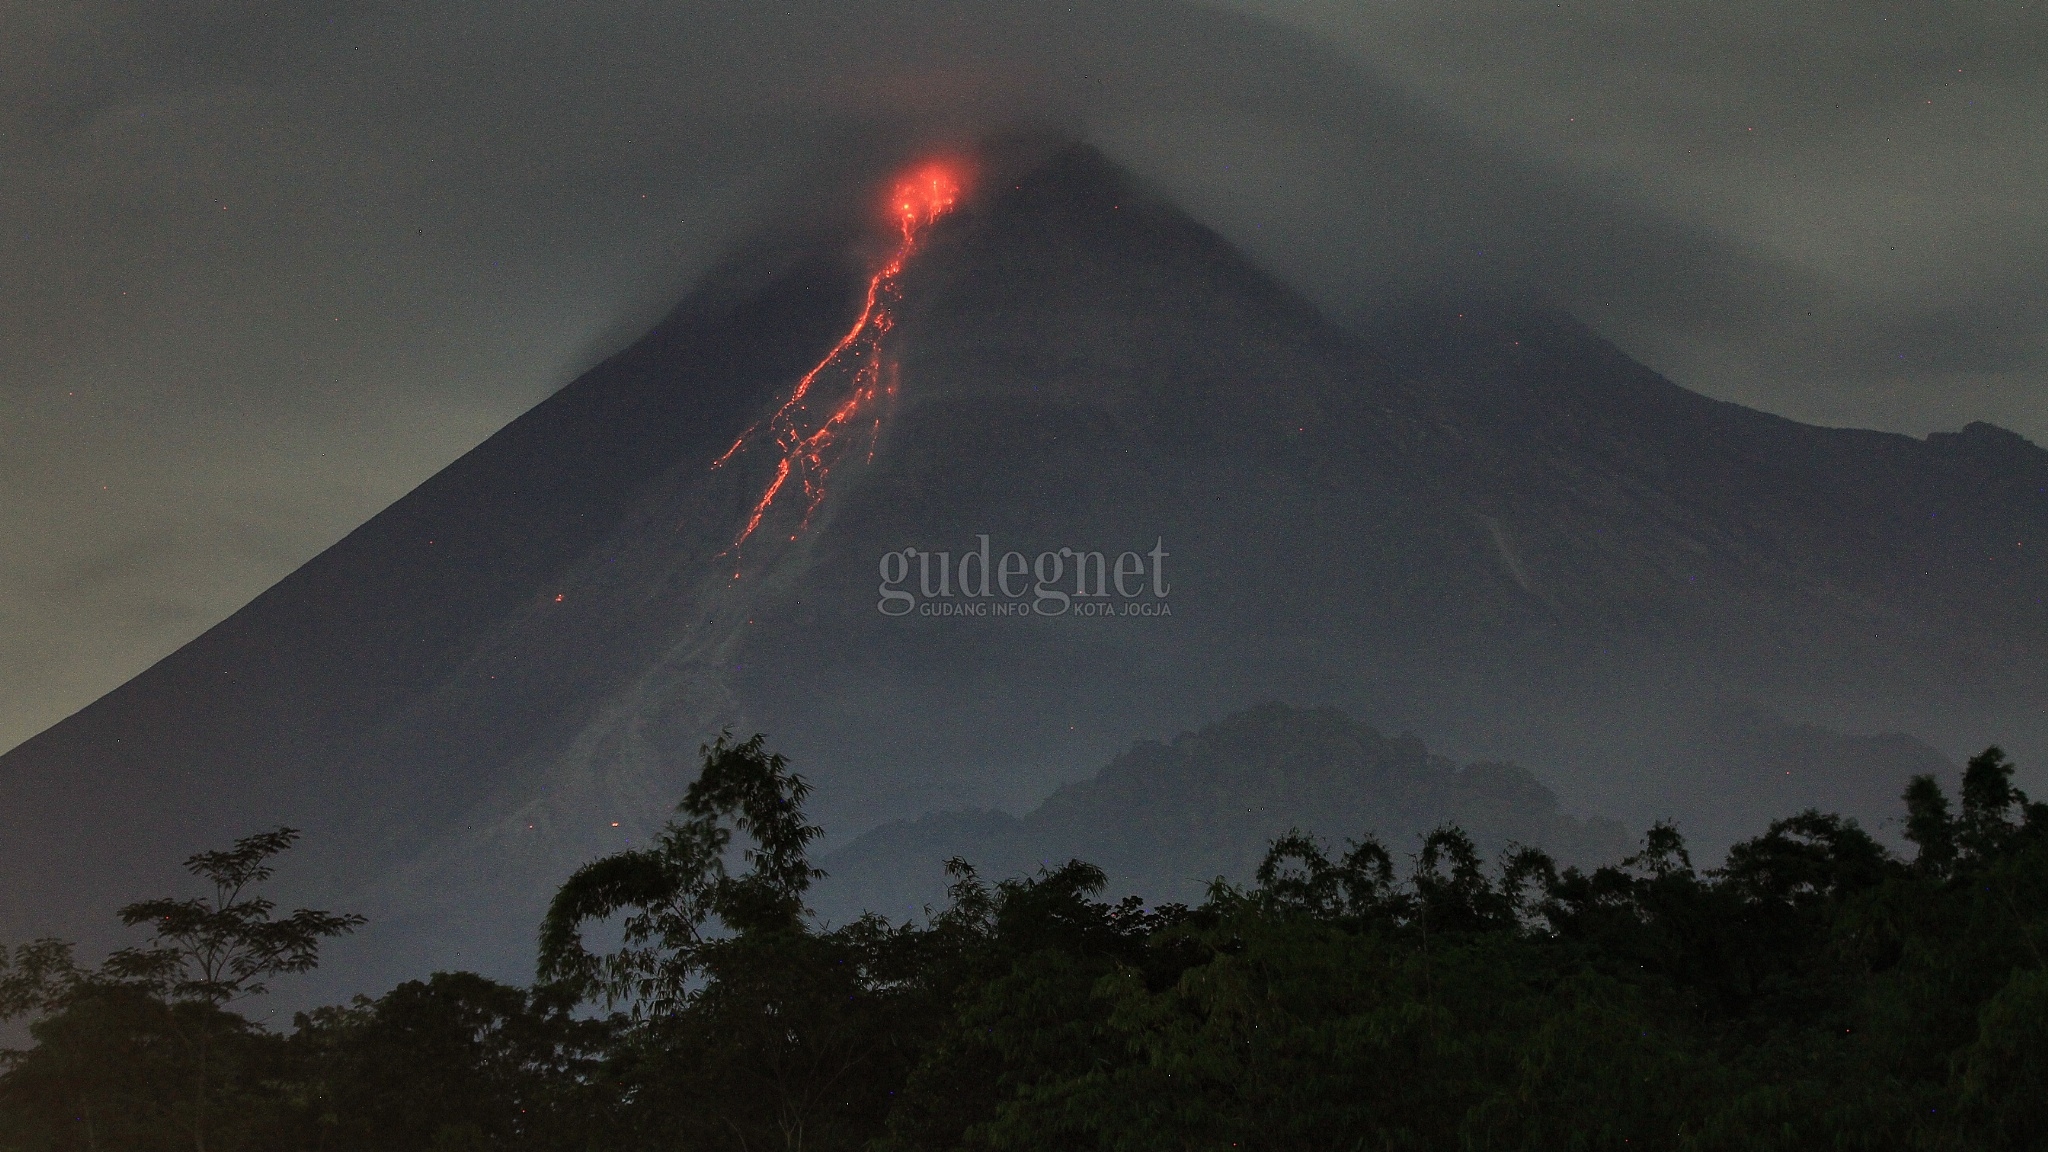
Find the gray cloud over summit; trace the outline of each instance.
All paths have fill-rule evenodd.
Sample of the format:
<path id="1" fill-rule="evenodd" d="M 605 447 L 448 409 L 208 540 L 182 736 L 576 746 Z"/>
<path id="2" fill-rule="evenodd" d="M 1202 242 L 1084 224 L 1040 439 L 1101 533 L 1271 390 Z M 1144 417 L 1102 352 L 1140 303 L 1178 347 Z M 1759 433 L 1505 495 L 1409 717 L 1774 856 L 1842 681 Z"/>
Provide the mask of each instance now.
<path id="1" fill-rule="evenodd" d="M 2030 4 L 1338 2 L 1198 4 L 735 3 L 0 4 L 0 528 L 0 747 L 28 737 L 195 635 L 628 337 L 749 228 L 812 210 L 916 147 L 1025 127 L 1084 137 L 1152 180 L 1340 318 L 1409 291 L 1524 291 L 1569 309 L 1682 384 L 1800 418 L 1921 433 L 1983 418 L 2048 438 L 2048 14 Z"/>

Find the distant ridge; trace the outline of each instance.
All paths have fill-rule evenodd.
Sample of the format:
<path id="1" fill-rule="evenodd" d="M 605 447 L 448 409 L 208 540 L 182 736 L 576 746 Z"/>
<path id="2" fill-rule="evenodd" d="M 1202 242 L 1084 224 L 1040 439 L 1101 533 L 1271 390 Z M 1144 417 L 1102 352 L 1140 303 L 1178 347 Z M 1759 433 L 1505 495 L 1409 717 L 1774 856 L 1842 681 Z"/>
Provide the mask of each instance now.
<path id="1" fill-rule="evenodd" d="M 990 879 L 1024 875 L 1077 858 L 1105 868 L 1115 893 L 1137 893 L 1155 902 L 1198 903 L 1212 878 L 1246 884 L 1272 839 L 1299 828 L 1333 843 L 1374 834 L 1396 853 L 1412 848 L 1416 835 L 1448 823 L 1459 825 L 1490 857 L 1511 843 L 1540 847 L 1566 862 L 1594 866 L 1626 855 L 1634 841 L 1618 821 L 1563 815 L 1554 794 L 1526 771 L 1509 763 L 1476 763 L 1459 767 L 1410 736 L 1390 738 L 1332 708 L 1296 708 L 1274 702 L 1247 710 L 1166 743 L 1140 742 L 1092 777 L 1064 786 L 1022 818 L 989 811 L 942 812 L 874 829 L 822 860 L 829 877 L 818 891 L 819 908 L 840 918 L 870 910 L 901 917 L 944 905 L 944 860 L 957 854 Z"/>
<path id="2" fill-rule="evenodd" d="M 818 906 L 827 916 L 842 919 L 868 910 L 909 917 L 943 905 L 945 860 L 959 855 L 988 878 L 1028 875 L 1074 858 L 1105 867 L 1114 893 L 1136 893 L 1154 901 L 1197 901 L 1212 877 L 1245 884 L 1272 838 L 1298 828 L 1334 844 L 1372 833 L 1395 852 L 1411 849 L 1422 834 L 1448 823 L 1463 828 L 1490 858 L 1511 844 L 1540 847 L 1564 864 L 1594 867 L 1633 852 L 1641 832 L 1611 819 L 1566 815 L 1555 792 L 1512 762 L 1475 762 L 1461 767 L 1409 736 L 1390 738 L 1332 708 L 1297 708 L 1272 702 L 1163 742 L 1141 742 L 1086 779 L 1067 784 L 1023 817 L 987 810 L 940 811 L 874 828 L 825 857 Z M 1666 814 L 1677 818 L 1699 864 L 1710 867 L 1729 843 L 1761 834 L 1769 822 L 1811 807 L 1847 815 L 1883 840 L 1903 847 L 1901 794 L 1912 775 L 1933 775 L 1953 788 L 1958 770 L 1941 754 L 1906 735 L 1854 736 L 1788 721 L 1760 707 L 1727 703 L 1706 712 L 1664 750 Z"/>

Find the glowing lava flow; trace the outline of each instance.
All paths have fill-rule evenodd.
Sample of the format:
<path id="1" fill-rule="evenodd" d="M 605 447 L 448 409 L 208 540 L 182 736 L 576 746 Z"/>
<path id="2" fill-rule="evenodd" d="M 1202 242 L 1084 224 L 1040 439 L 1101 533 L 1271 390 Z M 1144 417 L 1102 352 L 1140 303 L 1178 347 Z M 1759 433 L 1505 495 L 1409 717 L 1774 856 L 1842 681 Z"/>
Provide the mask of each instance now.
<path id="1" fill-rule="evenodd" d="M 893 370 L 885 384 L 883 340 L 894 324 L 893 306 L 901 300 L 900 278 L 924 228 L 955 207 L 960 191 L 956 177 L 944 166 L 930 165 L 897 185 L 891 204 L 901 230 L 901 243 L 868 283 L 864 307 L 853 326 L 814 367 L 802 376 L 777 411 L 742 434 L 711 466 L 720 468 L 764 434 L 780 453 L 775 470 L 733 545 L 738 548 L 754 533 L 793 477 L 801 484 L 806 506 L 796 531 L 800 533 L 824 498 L 826 479 L 843 450 L 843 437 L 860 424 L 870 424 L 870 452 L 880 429 L 880 417 L 869 412 L 879 398 L 896 393 Z M 818 419 L 812 419 L 813 392 L 822 382 L 842 377 L 848 382 L 844 395 Z"/>

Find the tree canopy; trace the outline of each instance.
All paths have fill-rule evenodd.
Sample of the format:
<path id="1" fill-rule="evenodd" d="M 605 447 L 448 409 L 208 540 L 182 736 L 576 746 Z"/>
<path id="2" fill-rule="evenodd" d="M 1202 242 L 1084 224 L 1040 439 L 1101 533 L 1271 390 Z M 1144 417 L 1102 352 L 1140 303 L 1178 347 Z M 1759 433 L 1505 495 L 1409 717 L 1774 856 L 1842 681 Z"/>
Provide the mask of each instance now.
<path id="1" fill-rule="evenodd" d="M 705 746 L 702 772 L 653 844 L 586 864 L 563 884 L 541 928 L 539 981 L 529 990 L 450 972 L 297 1018 L 289 1035 L 266 1033 L 226 1009 L 232 995 L 309 957 L 256 930 L 277 921 L 234 883 L 261 881 L 264 840 L 204 859 L 223 883 L 211 901 L 130 906 L 182 958 L 80 972 L 62 943 L 37 941 L 0 955 L 0 1009 L 35 1015 L 35 1044 L 0 1070 L 0 1150 L 191 1147 L 190 1052 L 175 1036 L 212 1035 L 221 1069 L 210 1088 L 217 1149 L 1119 1149 L 2030 1149 L 2048 1142 L 2048 809 L 2013 787 L 2013 765 L 1994 747 L 1971 760 L 1954 799 L 1931 776 L 1914 779 L 1903 796 L 1911 857 L 1895 855 L 1851 820 L 1809 809 L 1775 821 L 1712 868 L 1696 867 L 1677 828 L 1657 825 L 1627 859 L 1586 871 L 1519 847 L 1486 861 L 1461 829 L 1442 826 L 1407 849 L 1363 837 L 1336 846 L 1300 829 L 1277 838 L 1245 885 L 1216 881 L 1194 906 L 1104 899 L 1104 872 L 1079 860 L 992 882 L 956 858 L 948 901 L 914 922 L 817 923 L 805 909 L 818 830 L 802 811 L 808 785 L 757 737 Z M 602 923 L 617 947 L 594 951 L 584 937 Z M 344 918 L 298 920 L 308 930 L 340 930 Z"/>

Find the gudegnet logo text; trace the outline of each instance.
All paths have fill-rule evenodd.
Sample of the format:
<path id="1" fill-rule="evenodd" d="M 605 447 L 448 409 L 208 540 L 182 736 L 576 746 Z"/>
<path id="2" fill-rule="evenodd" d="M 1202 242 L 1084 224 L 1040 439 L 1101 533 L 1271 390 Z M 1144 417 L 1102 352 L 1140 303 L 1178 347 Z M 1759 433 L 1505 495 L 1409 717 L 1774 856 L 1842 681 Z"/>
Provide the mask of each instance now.
<path id="1" fill-rule="evenodd" d="M 997 550 L 988 534 L 980 534 L 971 548 L 932 550 L 908 547 L 881 555 L 878 609 L 883 615 L 974 618 L 1074 616 L 1100 618 L 1171 617 L 1167 563 L 1170 555 L 1161 536 L 1145 551 L 1062 547 L 1037 551 Z"/>

